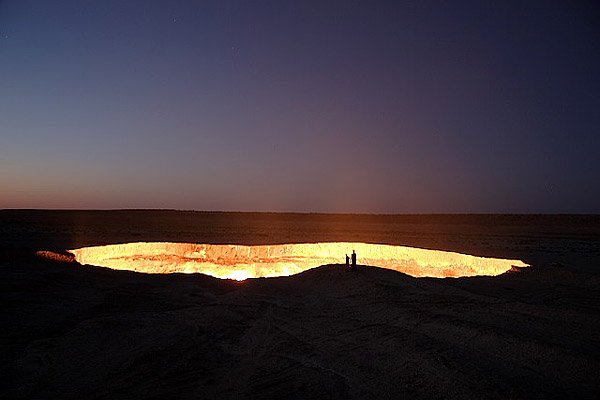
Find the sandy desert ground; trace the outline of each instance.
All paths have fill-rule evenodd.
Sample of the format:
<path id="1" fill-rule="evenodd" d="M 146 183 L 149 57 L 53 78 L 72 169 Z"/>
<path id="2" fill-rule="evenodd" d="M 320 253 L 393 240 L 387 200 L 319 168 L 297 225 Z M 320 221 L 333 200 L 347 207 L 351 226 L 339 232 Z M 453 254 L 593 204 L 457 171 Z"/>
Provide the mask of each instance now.
<path id="1" fill-rule="evenodd" d="M 165 211 L 60 212 L 0 210 L 0 254 L 2 321 L 0 397 L 5 398 L 418 398 L 597 398 L 600 388 L 600 216 L 375 216 L 276 214 L 200 213 Z M 371 266 L 359 266 L 357 273 L 349 273 L 340 265 L 325 265 L 291 277 L 229 281 L 196 274 L 151 275 L 80 265 L 60 256 L 50 259 L 36 256 L 35 251 L 46 250 L 62 254 L 68 248 L 133 241 L 172 241 L 198 243 L 274 244 L 328 241 L 348 241 L 395 244 L 462 252 L 474 255 L 521 259 L 533 267 L 497 276 L 447 279 L 417 278 Z"/>

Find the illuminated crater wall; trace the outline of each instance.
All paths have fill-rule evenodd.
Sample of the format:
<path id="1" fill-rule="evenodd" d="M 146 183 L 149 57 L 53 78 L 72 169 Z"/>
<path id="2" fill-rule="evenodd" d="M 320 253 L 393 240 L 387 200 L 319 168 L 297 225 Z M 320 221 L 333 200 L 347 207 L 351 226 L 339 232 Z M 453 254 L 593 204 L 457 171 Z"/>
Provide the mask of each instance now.
<path id="1" fill-rule="evenodd" d="M 368 265 L 395 270 L 416 277 L 457 277 L 483 275 L 495 276 L 510 270 L 512 266 L 525 267 L 529 265 L 517 260 L 478 257 L 451 252 L 397 246 L 360 243 L 334 242 L 307 244 L 266 245 L 258 246 L 195 244 L 185 243 L 141 242 L 135 243 L 88 247 L 70 250 L 79 263 L 105 267 L 121 270 L 128 270 L 147 273 L 201 273 L 220 278 L 242 279 L 264 277 L 287 276 L 326 264 L 336 264 L 345 263 L 345 255 L 356 251 L 359 265 Z"/>

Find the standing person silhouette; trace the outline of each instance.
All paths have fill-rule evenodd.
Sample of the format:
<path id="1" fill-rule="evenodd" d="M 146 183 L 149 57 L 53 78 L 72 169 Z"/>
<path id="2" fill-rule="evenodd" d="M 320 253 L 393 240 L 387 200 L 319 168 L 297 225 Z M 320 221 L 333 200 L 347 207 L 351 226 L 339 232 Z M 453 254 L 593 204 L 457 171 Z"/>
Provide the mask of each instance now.
<path id="1" fill-rule="evenodd" d="M 346 253 L 346 269 L 347 271 L 350 270 L 350 258 Z"/>
<path id="2" fill-rule="evenodd" d="M 351 256 L 352 258 L 352 271 L 356 271 L 356 268 L 357 256 L 355 252 L 355 250 L 354 249 Z"/>

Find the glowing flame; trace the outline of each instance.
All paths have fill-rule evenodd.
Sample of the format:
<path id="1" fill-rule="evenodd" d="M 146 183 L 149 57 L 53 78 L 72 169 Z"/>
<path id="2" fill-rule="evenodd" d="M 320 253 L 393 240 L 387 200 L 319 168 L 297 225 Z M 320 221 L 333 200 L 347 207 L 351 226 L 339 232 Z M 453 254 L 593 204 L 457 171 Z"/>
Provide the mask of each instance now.
<path id="1" fill-rule="evenodd" d="M 236 271 L 233 271 L 225 275 L 221 275 L 220 277 L 224 279 L 232 279 L 240 281 L 244 280 L 248 278 L 253 278 L 252 274 L 248 271 L 240 270 Z"/>
<path id="2" fill-rule="evenodd" d="M 202 273 L 220 278 L 242 280 L 249 278 L 283 276 L 292 275 L 325 264 L 337 264 L 345 262 L 345 255 L 356 251 L 359 264 L 375 266 L 395 270 L 416 277 L 454 277 L 484 275 L 498 275 L 510 270 L 512 266 L 523 267 L 529 266 L 519 260 L 478 257 L 458 253 L 398 246 L 342 242 L 253 246 L 150 242 L 139 242 L 123 244 L 88 247 L 70 250 L 79 263 L 105 267 L 121 270 L 129 270 L 147 273 Z"/>

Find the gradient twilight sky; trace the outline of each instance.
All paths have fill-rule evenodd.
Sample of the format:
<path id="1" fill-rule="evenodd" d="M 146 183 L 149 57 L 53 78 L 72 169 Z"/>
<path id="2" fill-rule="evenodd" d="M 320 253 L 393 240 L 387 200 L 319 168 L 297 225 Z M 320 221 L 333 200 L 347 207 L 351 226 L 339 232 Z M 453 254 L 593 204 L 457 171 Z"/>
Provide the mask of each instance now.
<path id="1" fill-rule="evenodd" d="M 466 212 L 533 212 L 600 213 L 600 9 L 595 1 L 224 1 L 0 0 L 0 208 L 172 208 L 176 209 L 393 213 Z"/>

